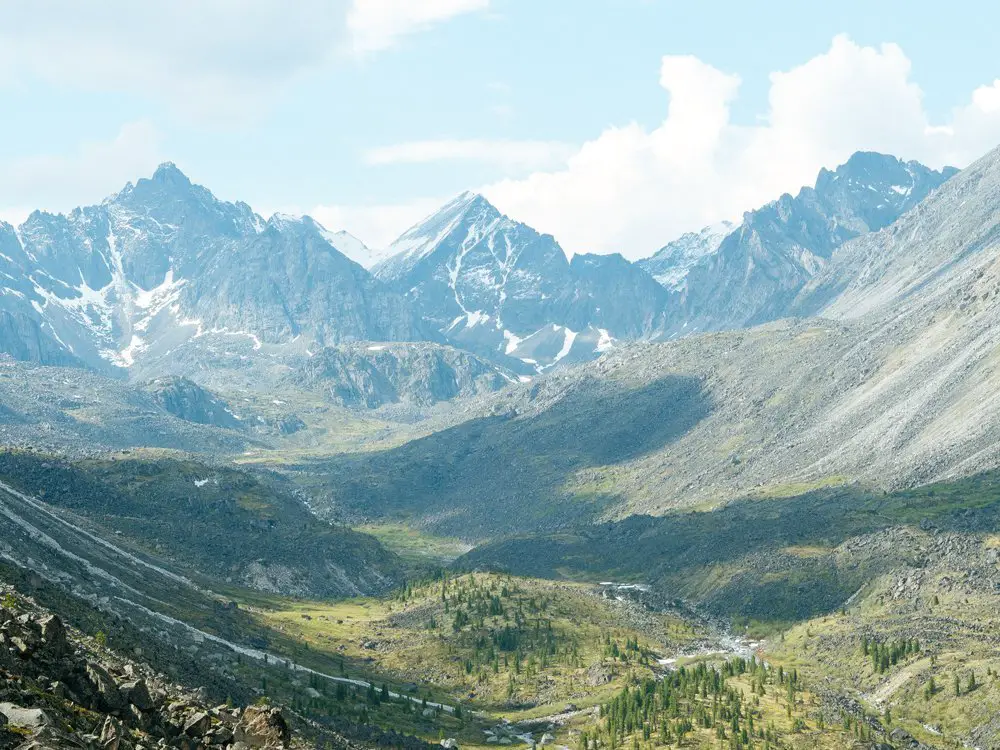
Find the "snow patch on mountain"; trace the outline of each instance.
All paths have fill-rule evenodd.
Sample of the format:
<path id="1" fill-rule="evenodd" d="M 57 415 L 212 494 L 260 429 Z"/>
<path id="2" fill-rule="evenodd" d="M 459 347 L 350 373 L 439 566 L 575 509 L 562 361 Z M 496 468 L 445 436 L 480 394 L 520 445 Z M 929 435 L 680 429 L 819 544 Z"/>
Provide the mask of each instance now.
<path id="1" fill-rule="evenodd" d="M 375 250 L 367 246 L 363 241 L 346 231 L 332 231 L 327 229 L 313 220 L 319 233 L 329 244 L 351 260 L 369 270 L 390 255 L 388 250 Z"/>
<path id="2" fill-rule="evenodd" d="M 686 233 L 666 245 L 649 258 L 638 261 L 638 265 L 652 275 L 655 280 L 668 289 L 675 291 L 684 291 L 689 269 L 703 258 L 716 252 L 725 237 L 735 229 L 735 225 L 728 221 L 722 221 L 705 227 L 699 231 Z"/>

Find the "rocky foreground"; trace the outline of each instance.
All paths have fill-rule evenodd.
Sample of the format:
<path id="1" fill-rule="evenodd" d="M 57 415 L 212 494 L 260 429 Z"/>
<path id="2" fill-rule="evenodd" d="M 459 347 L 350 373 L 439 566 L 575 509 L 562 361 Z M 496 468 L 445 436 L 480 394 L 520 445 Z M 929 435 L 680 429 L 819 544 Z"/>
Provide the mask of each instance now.
<path id="1" fill-rule="evenodd" d="M 90 639 L 68 629 L 58 616 L 44 611 L 0 587 L 0 749 L 41 750 L 48 748 L 73 748 L 127 750 L 160 747 L 187 748 L 292 748 L 294 736 L 282 709 L 263 703 L 242 708 L 230 704 L 210 706 L 205 689 L 191 689 L 175 684 L 142 663 L 116 655 L 102 646 L 102 638 Z"/>

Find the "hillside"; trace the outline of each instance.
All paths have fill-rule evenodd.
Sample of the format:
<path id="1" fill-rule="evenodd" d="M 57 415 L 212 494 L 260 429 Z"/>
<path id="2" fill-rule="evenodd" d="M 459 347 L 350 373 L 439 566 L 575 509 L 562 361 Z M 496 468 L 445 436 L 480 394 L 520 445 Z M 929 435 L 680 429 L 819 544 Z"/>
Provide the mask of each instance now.
<path id="1" fill-rule="evenodd" d="M 823 274 L 837 250 L 848 241 L 878 231 L 898 220 L 958 172 L 952 168 L 936 171 L 916 162 L 905 162 L 888 155 L 859 151 L 833 171 L 822 169 L 813 186 L 803 188 L 794 196 L 788 194 L 744 215 L 742 224 L 722 239 L 713 252 L 706 253 L 686 270 L 683 291 L 672 296 L 668 309 L 674 335 L 686 335 L 698 331 L 744 328 L 789 316 L 797 294 L 819 274 Z M 856 266 L 837 266 L 826 274 L 848 279 L 856 270 Z"/>
<path id="2" fill-rule="evenodd" d="M 68 512 L 93 523 L 97 529 L 119 536 L 122 543 L 144 554 L 152 554 L 190 576 L 241 585 L 254 590 L 317 596 L 369 594 L 387 591 L 399 583 L 402 573 L 399 561 L 370 537 L 324 523 L 312 516 L 295 490 L 279 477 L 252 475 L 234 469 L 175 459 L 114 458 L 83 461 L 71 464 L 52 457 L 4 451 L 0 455 L 0 479 L 8 486 L 44 502 L 48 512 Z"/>
<path id="3" fill-rule="evenodd" d="M 619 256 L 576 255 L 571 262 L 555 239 L 502 214 L 481 195 L 465 192 L 404 233 L 390 246 L 388 257 L 373 268 L 375 276 L 406 297 L 439 334 L 457 345 L 527 374 L 578 361 L 587 361 L 610 346 L 614 339 L 650 339 L 663 329 L 666 292 L 645 270 Z"/>
<path id="4" fill-rule="evenodd" d="M 1000 158 L 995 151 L 955 177 L 889 228 L 844 244 L 829 267 L 856 266 L 857 256 L 871 257 L 872 270 L 831 298 L 832 269 L 801 294 L 802 306 L 825 295 L 821 311 L 828 319 L 777 322 L 752 329 L 689 337 L 675 342 L 619 347 L 596 362 L 512 388 L 481 401 L 464 423 L 384 452 L 337 459 L 316 468 L 329 473 L 333 502 L 375 517 L 405 518 L 443 533 L 477 539 L 534 530 L 539 522 L 563 524 L 688 507 L 711 507 L 743 497 L 784 495 L 813 487 L 854 482 L 887 490 L 987 471 L 1000 465 L 1000 407 L 993 395 L 1000 388 L 995 363 L 1000 307 L 994 270 L 1000 221 L 995 199 L 1000 178 Z M 467 503 L 469 494 L 487 502 Z"/>

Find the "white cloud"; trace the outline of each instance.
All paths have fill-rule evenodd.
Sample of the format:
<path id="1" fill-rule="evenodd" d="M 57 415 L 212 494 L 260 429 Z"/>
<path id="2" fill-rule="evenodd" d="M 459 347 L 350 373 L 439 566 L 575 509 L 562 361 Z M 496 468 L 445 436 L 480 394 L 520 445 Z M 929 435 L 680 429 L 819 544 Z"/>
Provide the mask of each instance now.
<path id="1" fill-rule="evenodd" d="M 138 177 L 151 174 L 162 160 L 158 133 L 148 121 L 126 123 L 114 138 L 106 141 L 82 143 L 74 154 L 24 157 L 0 167 L 0 215 L 18 222 L 28 214 L 22 207 L 41 208 L 52 211 L 68 211 L 79 205 L 96 203 Z"/>
<path id="2" fill-rule="evenodd" d="M 427 163 L 442 161 L 474 161 L 495 164 L 506 169 L 531 169 L 550 168 L 565 162 L 574 150 L 570 145 L 558 142 L 536 141 L 462 139 L 445 139 L 407 142 L 371 149 L 365 155 L 366 162 L 373 165 Z"/>
<path id="3" fill-rule="evenodd" d="M 171 0 L 167 2 L 137 2 L 133 0 L 102 0 L 98 4 L 76 0 L 36 0 L 0 3 L 0 86 L 28 85 L 37 80 L 88 91 L 123 91 L 168 102 L 181 116 L 200 121 L 235 122 L 265 110 L 291 81 L 359 51 L 376 51 L 390 46 L 402 35 L 423 30 L 463 13 L 488 7 L 488 0 L 223 0 Z"/>
<path id="4" fill-rule="evenodd" d="M 355 52 L 364 54 L 388 48 L 404 35 L 428 29 L 435 24 L 469 12 L 484 10 L 489 7 L 489 0 L 353 0 L 347 16 L 347 23 Z"/>
<path id="5" fill-rule="evenodd" d="M 0 83 L 29 82 L 36 78 L 89 91 L 125 91 L 168 100 L 182 113 L 200 118 L 233 118 L 255 111 L 295 75 L 325 63 L 346 40 L 345 21 L 348 0 L 182 0 L 167 2 L 136 2 L 132 0 L 103 0 L 99 4 L 72 0 L 35 0 L 29 3 L 0 3 Z"/>
<path id="6" fill-rule="evenodd" d="M 936 166 L 967 164 L 1000 142 L 1000 80 L 981 87 L 943 123 L 931 123 L 923 106 L 921 88 L 910 79 L 910 61 L 895 43 L 863 48 L 844 36 L 837 36 L 828 51 L 795 68 L 772 74 L 767 113 L 758 125 L 733 124 L 728 107 L 739 92 L 740 79 L 691 56 L 664 56 L 659 81 L 670 96 L 666 119 L 652 131 L 635 124 L 609 128 L 573 154 L 562 168 L 538 171 L 524 179 L 507 179 L 481 189 L 502 211 L 556 236 L 569 252 L 620 252 L 632 258 L 648 255 L 677 235 L 724 218 L 739 217 L 743 212 L 814 181 L 820 167 L 836 167 L 857 150 L 878 150 Z"/>

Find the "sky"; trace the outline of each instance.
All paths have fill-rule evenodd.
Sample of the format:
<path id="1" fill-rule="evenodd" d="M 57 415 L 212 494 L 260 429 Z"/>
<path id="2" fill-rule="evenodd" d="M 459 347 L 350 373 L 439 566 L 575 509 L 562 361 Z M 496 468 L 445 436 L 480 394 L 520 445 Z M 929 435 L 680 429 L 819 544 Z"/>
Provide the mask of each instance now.
<path id="1" fill-rule="evenodd" d="M 858 150 L 877 150 L 928 164 L 965 166 L 1000 143 L 1000 60 L 994 52 L 1000 9 L 996 4 L 840 0 L 836 3 L 634 0 L 159 0 L 139 4 L 133 0 L 0 2 L 0 218 L 17 223 L 35 208 L 59 212 L 97 202 L 169 161 L 224 200 L 244 200 L 265 216 L 275 211 L 312 215 L 331 230 L 345 229 L 377 249 L 464 189 L 481 192 L 507 214 L 555 237 L 568 253 L 593 252 L 645 257 L 680 234 L 742 213 L 813 182 L 820 167 L 833 168 Z"/>

